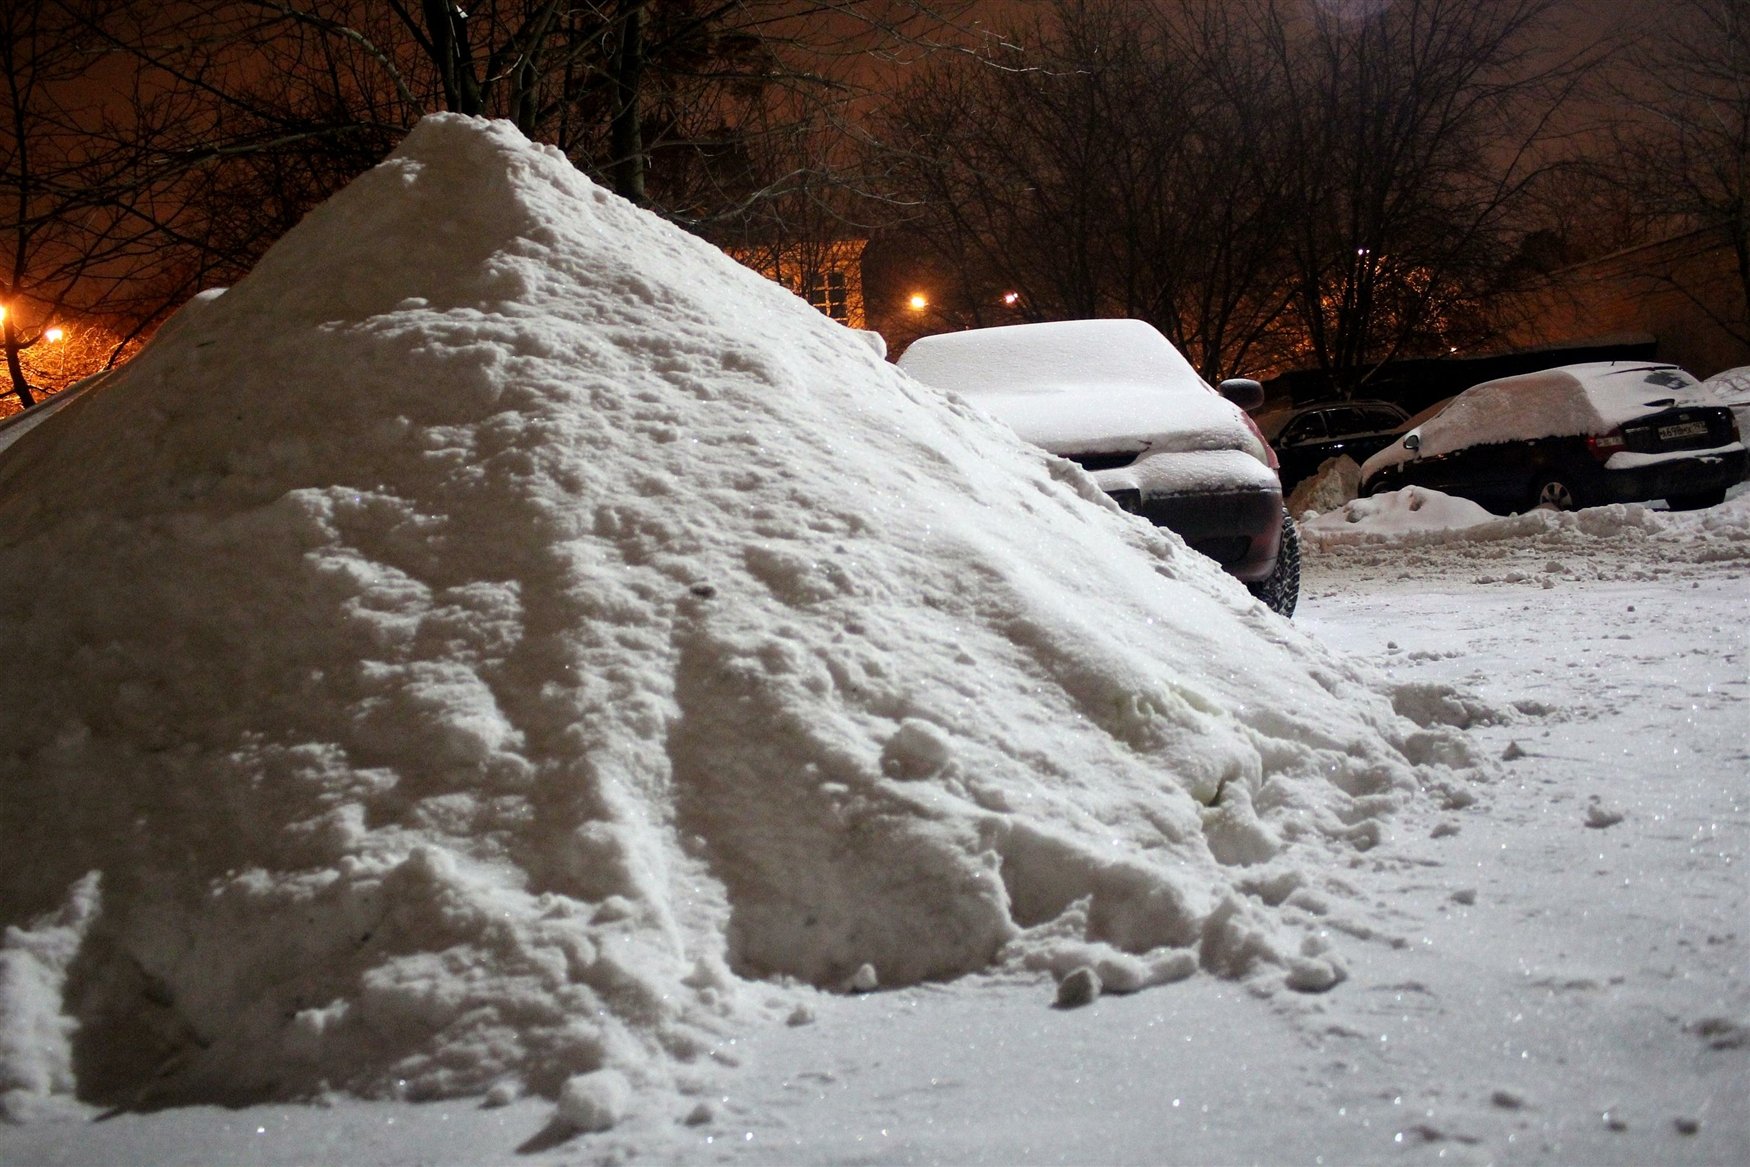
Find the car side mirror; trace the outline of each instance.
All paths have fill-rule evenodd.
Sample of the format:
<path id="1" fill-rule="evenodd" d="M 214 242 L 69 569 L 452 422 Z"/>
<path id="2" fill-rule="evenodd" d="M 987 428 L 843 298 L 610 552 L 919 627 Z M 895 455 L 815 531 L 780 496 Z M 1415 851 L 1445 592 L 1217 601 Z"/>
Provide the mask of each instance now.
<path id="1" fill-rule="evenodd" d="M 1249 378 L 1232 378 L 1221 381 L 1218 390 L 1223 397 L 1242 409 L 1249 411 L 1257 408 L 1263 404 L 1265 399 L 1264 389 L 1260 382 Z"/>
<path id="2" fill-rule="evenodd" d="M 1405 449 L 1412 452 L 1418 452 L 1421 446 L 1421 439 L 1419 434 L 1415 433 L 1411 433 L 1404 438 L 1402 443 Z"/>

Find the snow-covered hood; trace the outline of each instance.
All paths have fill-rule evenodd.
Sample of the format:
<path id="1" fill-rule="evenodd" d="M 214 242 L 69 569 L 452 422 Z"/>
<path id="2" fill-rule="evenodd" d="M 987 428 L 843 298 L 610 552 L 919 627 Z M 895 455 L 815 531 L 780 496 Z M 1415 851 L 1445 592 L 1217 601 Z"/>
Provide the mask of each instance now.
<path id="1" fill-rule="evenodd" d="M 1145 321 L 1113 319 L 1066 321 L 982 329 L 925 337 L 911 344 L 898 366 L 927 385 L 957 393 L 1015 430 L 1024 439 L 1061 455 L 1124 451 L 1151 452 L 1242 450 L 1266 460 L 1242 410 L 1213 391 L 1166 338 Z"/>

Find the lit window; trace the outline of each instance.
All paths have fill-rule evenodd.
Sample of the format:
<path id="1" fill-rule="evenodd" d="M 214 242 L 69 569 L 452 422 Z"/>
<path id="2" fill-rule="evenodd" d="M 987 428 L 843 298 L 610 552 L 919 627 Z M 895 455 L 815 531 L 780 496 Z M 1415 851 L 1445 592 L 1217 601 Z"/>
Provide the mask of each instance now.
<path id="1" fill-rule="evenodd" d="M 848 318 L 847 280 L 844 271 L 830 271 L 809 276 L 804 285 L 804 296 L 811 305 L 835 320 L 843 321 Z"/>

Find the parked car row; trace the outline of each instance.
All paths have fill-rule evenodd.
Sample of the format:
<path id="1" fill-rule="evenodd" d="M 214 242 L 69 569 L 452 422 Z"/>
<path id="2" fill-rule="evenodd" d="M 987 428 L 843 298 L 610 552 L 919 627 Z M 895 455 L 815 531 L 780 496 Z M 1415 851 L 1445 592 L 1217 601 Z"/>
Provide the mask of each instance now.
<path id="1" fill-rule="evenodd" d="M 968 330 L 925 337 L 913 343 L 897 363 L 919 381 L 957 393 L 1012 427 L 1022 438 L 1081 465 L 1120 507 L 1180 534 L 1191 547 L 1209 555 L 1279 613 L 1291 614 L 1298 600 L 1299 535 L 1282 506 L 1283 493 L 1340 454 L 1361 462 L 1361 493 L 1372 494 L 1414 485 L 1465 498 L 1500 513 L 1662 499 L 1676 510 L 1714 505 L 1746 474 L 1746 451 L 1732 411 L 1675 365 L 1628 361 L 1578 364 L 1484 382 L 1411 417 L 1389 401 L 1351 400 L 1306 405 L 1272 421 L 1269 441 L 1245 412 L 1263 403 L 1258 382 L 1235 379 L 1213 389 L 1158 330 L 1137 320 L 1081 320 Z"/>

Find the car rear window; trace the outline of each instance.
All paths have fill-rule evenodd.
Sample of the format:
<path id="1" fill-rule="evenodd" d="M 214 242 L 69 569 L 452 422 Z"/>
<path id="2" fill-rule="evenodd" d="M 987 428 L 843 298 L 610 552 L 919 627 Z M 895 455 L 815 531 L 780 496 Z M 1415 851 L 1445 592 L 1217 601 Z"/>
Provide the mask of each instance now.
<path id="1" fill-rule="evenodd" d="M 1326 436 L 1325 421 L 1322 413 L 1315 412 L 1302 415 L 1294 420 L 1284 429 L 1280 439 L 1284 443 L 1302 442 L 1321 439 Z"/>

